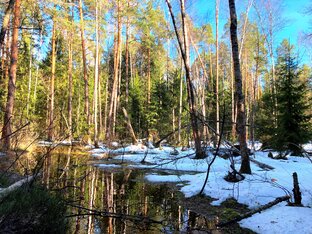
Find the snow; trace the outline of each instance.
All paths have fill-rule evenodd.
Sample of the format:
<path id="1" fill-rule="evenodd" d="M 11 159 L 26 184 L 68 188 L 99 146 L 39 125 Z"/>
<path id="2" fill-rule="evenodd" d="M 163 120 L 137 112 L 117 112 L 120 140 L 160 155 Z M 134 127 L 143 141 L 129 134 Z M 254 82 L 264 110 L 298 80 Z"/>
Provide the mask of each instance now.
<path id="1" fill-rule="evenodd" d="M 269 165 L 275 169 L 271 170 L 263 170 L 256 164 L 251 161 L 252 174 L 247 176 L 244 180 L 237 183 L 231 183 L 224 180 L 224 177 L 230 169 L 230 161 L 217 157 L 211 168 L 209 176 L 208 182 L 204 189 L 205 194 L 216 199 L 212 204 L 218 205 L 228 198 L 234 198 L 253 209 L 272 201 L 281 196 L 292 195 L 293 183 L 292 174 L 297 171 L 302 197 L 302 203 L 304 207 L 290 207 L 284 202 L 244 220 L 240 222 L 240 226 L 248 228 L 258 233 L 297 233 L 299 229 L 301 233 L 312 233 L 312 223 L 308 217 L 312 217 L 312 164 L 307 158 L 301 157 L 288 157 L 288 160 L 279 160 L 268 158 L 268 152 L 256 151 L 252 158 L 262 163 Z M 145 145 L 139 144 L 125 147 L 110 151 L 115 154 L 120 154 L 113 159 L 127 161 L 127 167 L 136 168 L 147 168 L 173 171 L 167 175 L 160 175 L 153 171 L 146 175 L 145 179 L 152 182 L 175 182 L 179 183 L 180 190 L 184 193 L 186 197 L 197 195 L 202 188 L 206 175 L 207 168 L 209 163 L 212 159 L 213 155 L 209 152 L 207 159 L 194 160 L 194 149 L 189 149 L 183 152 L 180 147 L 175 149 L 180 153 L 174 156 L 170 154 L 174 151 L 174 147 L 167 147 L 148 149 Z M 97 149 L 92 151 L 93 155 L 110 152 L 107 148 Z M 235 157 L 235 167 L 238 171 L 240 167 L 240 157 Z M 312 143 L 303 147 L 307 150 L 312 149 Z M 140 163 L 145 156 L 146 165 Z M 260 149 L 261 144 L 257 143 L 255 149 Z M 104 167 L 113 167 L 110 163 Z M 179 175 L 175 172 L 179 170 Z"/>
<path id="2" fill-rule="evenodd" d="M 251 229 L 257 233 L 266 234 L 274 234 L 281 233 L 285 234 L 289 233 L 312 233 L 312 225 L 310 224 L 310 220 L 312 216 L 312 209 L 305 207 L 293 207 L 287 206 L 284 202 L 261 213 L 256 214 L 249 218 L 242 221 L 238 223 L 243 227 Z"/>

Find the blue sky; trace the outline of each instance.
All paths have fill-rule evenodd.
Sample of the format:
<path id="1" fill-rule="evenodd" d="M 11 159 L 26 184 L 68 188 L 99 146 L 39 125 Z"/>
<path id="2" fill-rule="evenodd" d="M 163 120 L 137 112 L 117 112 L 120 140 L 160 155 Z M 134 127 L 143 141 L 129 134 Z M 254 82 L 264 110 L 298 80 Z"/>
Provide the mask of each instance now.
<path id="1" fill-rule="evenodd" d="M 308 6 L 312 4 L 310 0 L 270 0 L 273 2 L 279 2 L 282 4 L 282 8 L 277 13 L 276 18 L 281 19 L 285 22 L 283 27 L 279 27 L 275 35 L 275 47 L 279 45 L 284 38 L 289 39 L 292 44 L 295 44 L 300 53 L 301 61 L 303 63 L 311 63 L 311 49 L 308 51 L 303 47 L 298 39 L 300 34 L 308 31 L 312 32 L 312 16 L 305 14 L 305 10 L 307 10 Z M 207 23 L 211 23 L 215 31 L 215 0 L 188 0 L 186 6 L 186 7 L 194 22 Z M 229 17 L 228 8 L 228 0 L 220 0 L 219 25 L 219 32 L 222 33 L 223 27 Z M 238 17 L 241 12 L 246 11 L 248 0 L 237 0 L 236 3 Z M 250 17 L 256 16 L 253 8 L 249 12 Z M 266 2 L 266 0 L 253 0 L 256 2 Z"/>

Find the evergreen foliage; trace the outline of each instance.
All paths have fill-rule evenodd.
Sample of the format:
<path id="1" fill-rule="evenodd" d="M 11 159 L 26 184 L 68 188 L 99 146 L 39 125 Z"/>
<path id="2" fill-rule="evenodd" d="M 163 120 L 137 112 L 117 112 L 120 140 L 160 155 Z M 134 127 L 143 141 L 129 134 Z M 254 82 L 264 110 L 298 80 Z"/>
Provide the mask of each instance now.
<path id="1" fill-rule="evenodd" d="M 299 66 L 293 51 L 294 47 L 290 45 L 288 41 L 284 40 L 278 51 L 279 56 L 278 59 L 276 73 L 277 78 L 276 87 L 277 90 L 276 95 L 277 104 L 276 108 L 277 112 L 277 118 L 275 121 L 272 113 L 274 102 L 274 96 L 267 93 L 262 97 L 263 104 L 259 124 L 261 127 L 259 133 L 262 139 L 271 147 L 280 151 L 285 151 L 289 150 L 296 155 L 300 154 L 300 145 L 308 142 L 311 137 L 311 116 L 308 112 L 310 108 L 308 99 L 307 98 L 308 90 L 307 83 L 300 78 L 302 70 Z"/>

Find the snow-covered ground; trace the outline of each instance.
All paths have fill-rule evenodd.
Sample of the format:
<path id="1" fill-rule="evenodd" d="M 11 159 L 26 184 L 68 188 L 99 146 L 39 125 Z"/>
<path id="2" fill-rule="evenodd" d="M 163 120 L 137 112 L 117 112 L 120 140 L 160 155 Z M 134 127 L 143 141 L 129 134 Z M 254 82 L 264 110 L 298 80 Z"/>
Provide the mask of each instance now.
<path id="1" fill-rule="evenodd" d="M 293 184 L 292 173 L 297 171 L 302 197 L 302 203 L 304 207 L 290 207 L 284 202 L 244 220 L 240 222 L 240 226 L 248 228 L 258 233 L 312 233 L 312 224 L 311 220 L 312 216 L 312 164 L 308 158 L 300 157 L 289 157 L 288 160 L 275 160 L 268 157 L 268 152 L 256 151 L 252 158 L 259 162 L 269 165 L 275 169 L 271 170 L 263 170 L 256 164 L 251 161 L 252 175 L 247 175 L 243 181 L 236 183 L 229 183 L 223 179 L 230 169 L 230 161 L 219 157 L 217 157 L 211 168 L 208 182 L 204 189 L 205 194 L 217 199 L 211 204 L 218 205 L 228 198 L 232 197 L 238 200 L 238 202 L 248 205 L 251 209 L 258 207 L 274 200 L 278 197 L 286 195 L 292 195 Z M 211 152 L 206 159 L 197 160 L 193 159 L 195 153 L 191 148 L 183 152 L 180 147 L 175 149 L 180 153 L 177 155 L 172 155 L 174 148 L 170 147 L 166 147 L 150 149 L 143 145 L 133 145 L 110 151 L 104 147 L 91 151 L 93 155 L 98 157 L 109 152 L 120 155 L 113 158 L 128 161 L 127 167 L 161 169 L 170 170 L 180 170 L 179 176 L 172 172 L 172 175 L 161 175 L 152 172 L 146 176 L 146 179 L 153 182 L 180 182 L 182 192 L 188 197 L 198 194 L 202 187 L 206 176 L 207 167 L 213 156 Z M 238 170 L 240 166 L 240 157 L 235 157 L 235 166 Z M 113 164 L 106 163 L 97 165 L 100 167 L 117 167 Z M 303 148 L 307 150 L 312 149 L 311 143 Z M 145 164 L 140 163 L 145 156 Z"/>

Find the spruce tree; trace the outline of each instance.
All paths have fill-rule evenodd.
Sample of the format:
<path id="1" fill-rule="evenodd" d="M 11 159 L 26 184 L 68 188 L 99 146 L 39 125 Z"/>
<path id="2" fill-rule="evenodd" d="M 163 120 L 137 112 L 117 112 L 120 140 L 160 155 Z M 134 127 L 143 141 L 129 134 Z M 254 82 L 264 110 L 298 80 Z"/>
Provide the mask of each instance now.
<path id="1" fill-rule="evenodd" d="M 288 41 L 284 40 L 281 46 L 278 50 L 279 55 L 278 59 L 276 76 L 277 74 L 277 126 L 275 131 L 275 135 L 272 142 L 274 147 L 278 150 L 289 150 L 296 155 L 300 153 L 299 145 L 307 142 L 311 137 L 310 120 L 311 116 L 308 115 L 309 105 L 308 107 L 307 96 L 308 89 L 306 83 L 299 79 L 302 70 L 299 66 L 296 58 L 293 52 L 294 48 L 290 45 Z"/>

